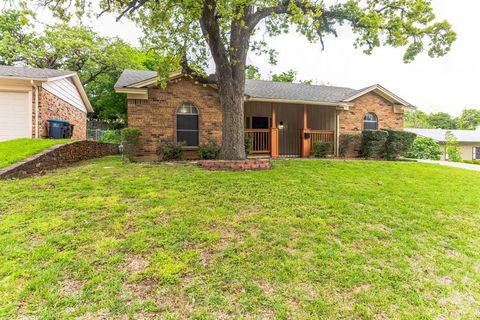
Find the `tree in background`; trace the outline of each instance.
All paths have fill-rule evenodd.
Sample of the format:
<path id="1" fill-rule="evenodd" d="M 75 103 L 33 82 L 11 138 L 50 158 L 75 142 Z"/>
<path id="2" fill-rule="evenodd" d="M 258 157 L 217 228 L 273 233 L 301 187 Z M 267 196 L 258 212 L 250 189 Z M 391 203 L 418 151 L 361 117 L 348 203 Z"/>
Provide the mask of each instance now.
<path id="1" fill-rule="evenodd" d="M 471 130 L 476 129 L 479 125 L 480 127 L 480 110 L 478 109 L 464 109 L 461 114 L 456 120 L 456 127 L 459 129 Z"/>
<path id="2" fill-rule="evenodd" d="M 176 56 L 178 64 L 172 64 L 169 71 L 164 66 L 161 76 L 167 76 L 168 72 L 175 71 L 180 64 L 184 72 L 193 76 L 196 80 L 217 85 L 223 114 L 223 129 L 221 158 L 226 159 L 244 159 L 246 155 L 244 144 L 244 114 L 243 105 L 247 55 L 250 49 L 258 54 L 267 53 L 274 59 L 274 50 L 270 49 L 265 41 L 259 41 L 252 38 L 261 27 L 270 37 L 290 32 L 292 25 L 311 42 L 323 43 L 327 35 L 338 36 L 338 26 L 349 26 L 357 37 L 354 44 L 356 48 L 362 48 L 364 53 L 371 54 L 375 48 L 382 46 L 405 47 L 404 62 L 411 62 L 419 54 L 426 51 L 430 57 L 442 56 L 449 52 L 456 36 L 447 21 L 436 22 L 430 0 L 385 0 L 343 1 L 333 2 L 297 0 L 206 0 L 202 1 L 154 0 L 101 0 L 97 1 L 89 0 L 78 1 L 64 0 L 37 0 L 33 2 L 54 10 L 57 15 L 68 18 L 70 5 L 76 6 L 79 17 L 92 8 L 100 8 L 101 12 L 117 13 L 119 18 L 127 16 L 138 23 L 143 29 L 146 36 L 145 40 L 163 54 Z M 212 58 L 217 72 L 213 76 L 207 76 L 202 72 Z"/>
<path id="3" fill-rule="evenodd" d="M 114 85 L 123 70 L 128 68 L 143 69 L 155 67 L 152 56 L 131 46 L 120 39 L 103 37 L 84 26 L 71 26 L 65 23 L 45 26 L 44 32 L 40 34 L 34 32 L 30 23 L 34 18 L 29 11 L 4 10 L 0 15 L 0 64 L 7 65 L 22 65 L 31 67 L 68 70 L 77 72 L 95 111 L 95 116 L 115 127 L 126 124 L 126 101 L 125 97 L 114 92 Z"/>
<path id="4" fill-rule="evenodd" d="M 404 126 L 407 128 L 433 128 L 431 124 L 429 122 L 429 115 L 423 111 L 417 110 L 412 112 L 409 111 L 405 112 L 404 117 Z"/>
<path id="5" fill-rule="evenodd" d="M 272 81 L 277 82 L 293 82 L 296 80 L 297 74 L 298 72 L 292 69 L 288 70 L 279 74 L 272 74 Z"/>
<path id="6" fill-rule="evenodd" d="M 253 65 L 248 65 L 246 68 L 246 79 L 253 80 L 261 80 L 261 74 L 259 68 Z"/>
<path id="7" fill-rule="evenodd" d="M 473 130 L 480 126 L 480 109 L 464 109 L 459 117 L 455 118 L 446 113 L 442 112 L 428 114 L 419 110 L 412 112 L 405 112 L 405 122 L 404 124 L 406 128 L 427 128 L 452 129 L 456 129 Z"/>
<path id="8" fill-rule="evenodd" d="M 437 113 L 433 113 L 428 117 L 427 121 L 430 126 L 434 128 L 447 129 L 455 129 L 455 122 L 451 115 L 447 113 L 443 112 L 439 112 Z"/>
<path id="9" fill-rule="evenodd" d="M 460 162 L 462 159 L 459 145 L 457 140 L 453 133 L 451 131 L 447 131 L 445 135 L 446 147 L 446 153 L 448 157 L 448 160 L 454 162 Z"/>

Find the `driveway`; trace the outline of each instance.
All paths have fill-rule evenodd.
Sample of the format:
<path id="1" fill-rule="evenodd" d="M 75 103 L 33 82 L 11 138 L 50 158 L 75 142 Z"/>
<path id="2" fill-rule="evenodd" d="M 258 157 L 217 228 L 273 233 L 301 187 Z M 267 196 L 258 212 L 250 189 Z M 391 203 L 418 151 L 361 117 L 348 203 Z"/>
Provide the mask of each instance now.
<path id="1" fill-rule="evenodd" d="M 453 167 L 460 168 L 468 170 L 480 172 L 480 165 L 471 164 L 456 162 L 441 161 L 427 160 L 420 159 L 417 161 L 425 163 L 440 164 L 438 165 Z"/>

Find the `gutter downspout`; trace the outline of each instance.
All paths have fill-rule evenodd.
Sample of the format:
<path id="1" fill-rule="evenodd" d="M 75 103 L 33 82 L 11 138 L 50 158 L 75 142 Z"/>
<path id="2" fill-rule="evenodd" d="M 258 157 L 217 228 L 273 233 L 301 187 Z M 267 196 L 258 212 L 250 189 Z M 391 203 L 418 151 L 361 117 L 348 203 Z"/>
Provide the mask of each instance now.
<path id="1" fill-rule="evenodd" d="M 32 85 L 35 89 L 35 138 L 39 138 L 39 92 L 38 85 L 35 85 L 33 80 L 31 80 L 31 83 Z"/>

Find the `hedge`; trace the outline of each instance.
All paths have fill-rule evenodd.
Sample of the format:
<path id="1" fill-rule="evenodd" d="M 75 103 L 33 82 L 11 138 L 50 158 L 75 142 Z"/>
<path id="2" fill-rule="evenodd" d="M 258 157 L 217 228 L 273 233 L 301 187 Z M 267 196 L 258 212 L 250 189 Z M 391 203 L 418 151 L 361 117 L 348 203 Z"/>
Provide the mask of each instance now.
<path id="1" fill-rule="evenodd" d="M 384 154 L 385 146 L 388 136 L 388 132 L 381 130 L 366 130 L 362 132 L 362 139 L 360 151 L 360 155 L 366 158 L 381 158 Z"/>
<path id="2" fill-rule="evenodd" d="M 402 131 L 398 131 L 390 129 L 384 129 L 388 134 L 387 139 L 385 145 L 384 157 L 388 160 L 395 160 L 399 158 L 404 156 L 406 152 L 410 149 L 416 137 L 416 134 L 410 132 Z"/>
<path id="3" fill-rule="evenodd" d="M 345 157 L 350 154 L 355 153 L 353 154 L 357 154 L 357 150 L 359 150 L 361 146 L 362 139 L 362 135 L 358 133 L 342 133 L 339 137 L 339 156 L 341 157 Z"/>

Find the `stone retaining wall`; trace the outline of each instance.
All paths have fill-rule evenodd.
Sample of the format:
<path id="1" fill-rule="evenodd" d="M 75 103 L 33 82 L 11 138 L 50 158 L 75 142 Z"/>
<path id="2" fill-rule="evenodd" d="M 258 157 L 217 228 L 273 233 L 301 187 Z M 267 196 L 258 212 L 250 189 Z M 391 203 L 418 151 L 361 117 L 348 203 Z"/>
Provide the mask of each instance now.
<path id="1" fill-rule="evenodd" d="M 84 140 L 54 146 L 21 162 L 18 162 L 6 168 L 0 169 L 0 179 L 4 179 L 23 178 L 37 174 L 42 174 L 48 171 L 67 166 L 80 161 L 112 155 L 119 154 L 118 145 Z"/>
<path id="2" fill-rule="evenodd" d="M 204 160 L 198 161 L 198 165 L 208 170 L 228 170 L 233 171 L 256 170 L 267 170 L 271 168 L 270 161 L 262 159 L 257 159 L 253 160 L 241 160 L 237 161 L 217 160 Z"/>

